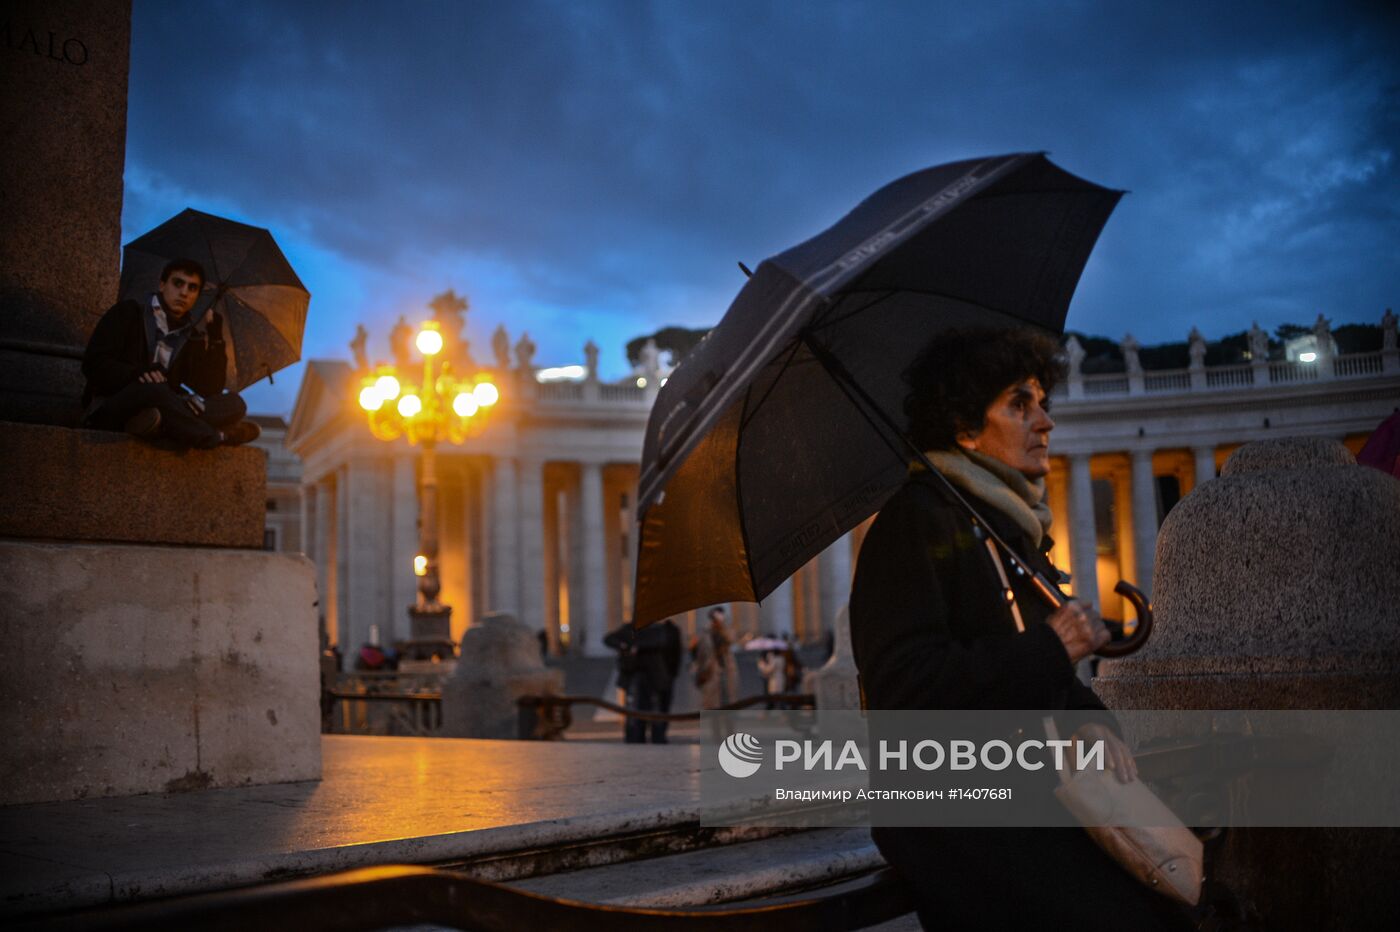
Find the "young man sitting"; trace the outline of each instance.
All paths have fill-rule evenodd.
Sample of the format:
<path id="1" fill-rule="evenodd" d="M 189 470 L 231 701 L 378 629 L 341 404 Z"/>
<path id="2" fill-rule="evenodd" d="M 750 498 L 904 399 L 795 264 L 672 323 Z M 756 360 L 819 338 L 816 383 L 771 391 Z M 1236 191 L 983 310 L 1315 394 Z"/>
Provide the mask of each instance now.
<path id="1" fill-rule="evenodd" d="M 103 315 L 90 337 L 81 368 L 86 379 L 84 426 L 106 430 L 123 430 L 144 438 L 160 437 L 181 446 L 203 448 L 246 443 L 260 435 L 257 425 L 245 419 L 246 405 L 236 393 L 223 393 L 227 363 L 222 321 L 212 308 L 196 325 L 191 315 L 205 281 L 204 269 L 194 260 L 176 259 L 163 268 L 159 289 L 144 302 L 130 299 L 118 302 Z"/>

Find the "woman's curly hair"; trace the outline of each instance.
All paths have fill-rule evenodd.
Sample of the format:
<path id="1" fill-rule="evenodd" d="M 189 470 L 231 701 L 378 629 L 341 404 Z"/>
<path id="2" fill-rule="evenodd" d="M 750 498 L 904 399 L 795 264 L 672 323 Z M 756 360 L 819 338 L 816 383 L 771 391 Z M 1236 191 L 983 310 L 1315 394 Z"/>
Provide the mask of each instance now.
<path id="1" fill-rule="evenodd" d="M 921 351 L 903 375 L 910 389 L 903 405 L 913 440 L 924 450 L 953 448 L 958 432 L 979 430 L 984 426 L 986 409 L 1004 389 L 1034 376 L 1047 394 L 1065 374 L 1065 364 L 1058 344 L 1046 334 L 1028 329 L 984 329 L 953 329 L 937 336 Z"/>

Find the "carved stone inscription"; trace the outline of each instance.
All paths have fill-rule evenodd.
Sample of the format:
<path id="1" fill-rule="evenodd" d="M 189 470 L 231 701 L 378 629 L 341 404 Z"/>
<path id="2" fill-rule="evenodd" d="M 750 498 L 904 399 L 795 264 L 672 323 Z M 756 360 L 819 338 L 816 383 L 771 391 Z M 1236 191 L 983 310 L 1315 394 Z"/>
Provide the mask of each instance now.
<path id="1" fill-rule="evenodd" d="M 8 20 L 0 24 L 0 45 L 17 52 L 29 52 L 35 55 L 77 66 L 86 65 L 89 59 L 89 51 L 86 43 L 76 36 L 61 37 L 57 32 Z"/>

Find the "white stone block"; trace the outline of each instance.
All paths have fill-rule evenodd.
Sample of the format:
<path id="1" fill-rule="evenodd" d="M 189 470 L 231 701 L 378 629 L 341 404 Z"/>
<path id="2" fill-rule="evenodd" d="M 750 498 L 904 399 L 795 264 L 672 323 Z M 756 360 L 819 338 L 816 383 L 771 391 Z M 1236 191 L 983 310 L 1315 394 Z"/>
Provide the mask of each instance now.
<path id="1" fill-rule="evenodd" d="M 0 805 L 44 801 L 319 779 L 321 770 L 316 592 L 313 565 L 303 556 L 243 550 L 0 541 L 0 637 L 9 658 L 0 688 L 0 731 L 7 739 L 0 767 Z"/>

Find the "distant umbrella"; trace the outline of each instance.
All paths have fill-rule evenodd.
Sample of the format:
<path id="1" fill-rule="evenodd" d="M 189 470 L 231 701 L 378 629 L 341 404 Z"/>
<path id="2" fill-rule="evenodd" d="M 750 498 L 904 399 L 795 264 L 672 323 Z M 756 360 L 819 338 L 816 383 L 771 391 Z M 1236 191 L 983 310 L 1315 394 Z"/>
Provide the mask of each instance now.
<path id="1" fill-rule="evenodd" d="M 194 259 L 204 267 L 206 274 L 205 290 L 194 312 L 197 320 L 215 306 L 225 322 L 225 337 L 232 350 L 229 361 L 228 388 L 238 390 L 299 361 L 310 295 L 267 230 L 190 209 L 186 210 L 124 246 L 121 288 L 122 297 L 141 299 L 158 288 L 161 269 L 174 258 Z"/>

